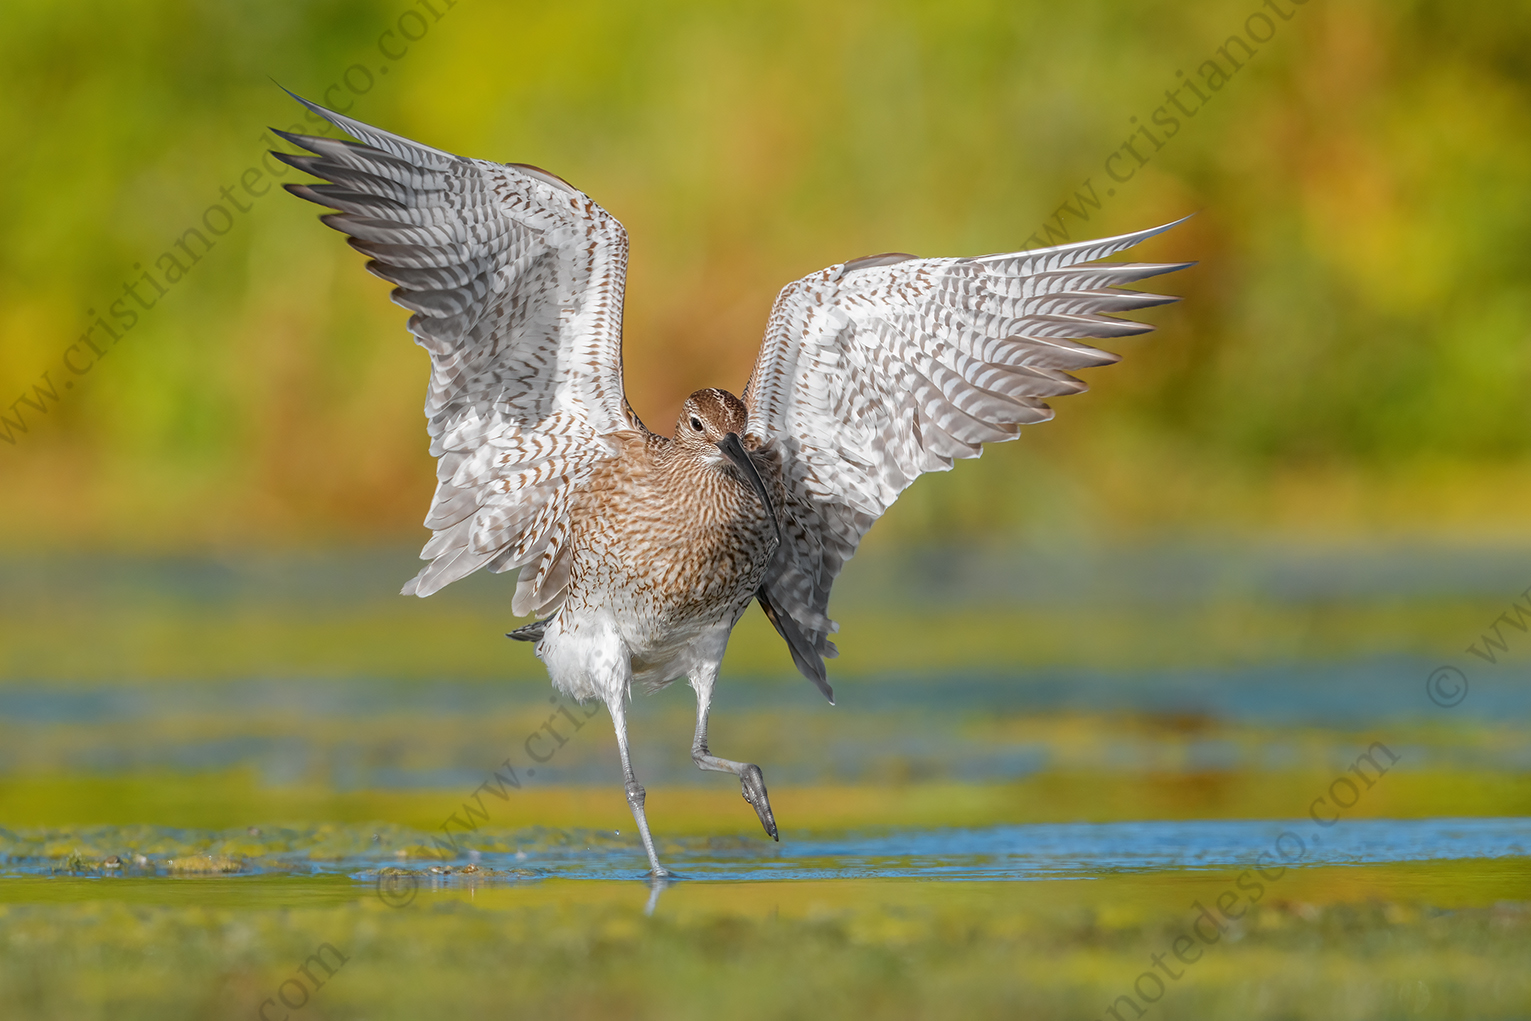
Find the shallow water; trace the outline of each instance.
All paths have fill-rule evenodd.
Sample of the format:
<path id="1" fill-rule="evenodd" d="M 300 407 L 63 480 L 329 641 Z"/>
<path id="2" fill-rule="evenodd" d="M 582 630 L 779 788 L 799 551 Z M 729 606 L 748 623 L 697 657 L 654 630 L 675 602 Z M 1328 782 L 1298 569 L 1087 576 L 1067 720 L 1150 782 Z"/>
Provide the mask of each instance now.
<path id="1" fill-rule="evenodd" d="M 1088 879 L 1109 873 L 1329 866 L 1524 858 L 1531 868 L 1531 818 L 1470 818 L 1401 820 L 1357 819 L 1320 828 L 1310 820 L 1267 821 L 1243 820 L 1151 821 L 900 830 L 873 834 L 788 835 L 778 844 L 762 838 L 660 839 L 663 859 L 679 878 L 698 881 L 753 882 L 884 878 L 974 881 Z M 0 832 L 0 876 L 94 876 L 106 880 L 129 878 L 193 879 L 204 876 L 348 876 L 362 883 L 376 883 L 380 868 L 440 887 L 552 879 L 617 880 L 637 878 L 647 871 L 646 858 L 631 834 L 537 830 L 496 835 L 479 834 L 462 844 L 461 855 L 426 858 L 393 847 L 429 848 L 428 835 L 327 827 L 322 831 L 216 833 L 153 827 L 103 827 L 72 831 Z"/>
<path id="2" fill-rule="evenodd" d="M 763 766 L 784 839 L 766 840 L 731 777 L 698 772 L 689 756 L 694 701 L 684 685 L 633 701 L 632 749 L 663 859 L 680 880 L 653 888 L 625 806 L 609 720 L 554 697 L 526 649 L 507 642 L 485 578 L 421 604 L 391 596 L 413 564 L 354 557 L 1 565 L 0 618 L 0 1018 L 248 1017 L 288 995 L 311 1017 L 819 1018 L 1100 1017 L 1146 988 L 1141 975 L 1216 904 L 1215 939 L 1161 1006 L 1167 1017 L 1528 1017 L 1531 1005 L 1531 675 L 1523 657 L 1467 666 L 1460 652 L 1523 586 L 1526 551 L 1290 555 L 1272 548 L 1228 556 L 1175 550 L 1105 556 L 938 554 L 865 561 L 842 593 L 859 619 L 835 668 L 837 706 L 771 666 L 784 658 L 769 632 L 724 674 L 713 713 L 713 750 Z M 1430 701 L 1425 678 L 1450 661 L 1469 667 L 1471 697 L 1447 707 Z M 903 650 L 858 661 L 856 635 Z M 316 947 L 329 946 L 344 970 L 314 975 Z M 1019 659 L 1056 630 L 1061 636 L 1043 663 Z"/>

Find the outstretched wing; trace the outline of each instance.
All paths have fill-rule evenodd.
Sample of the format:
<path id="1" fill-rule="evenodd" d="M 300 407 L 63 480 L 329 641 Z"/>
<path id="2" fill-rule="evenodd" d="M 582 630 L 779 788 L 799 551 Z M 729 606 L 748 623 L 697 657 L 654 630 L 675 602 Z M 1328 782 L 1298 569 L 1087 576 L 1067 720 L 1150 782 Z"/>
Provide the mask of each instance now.
<path id="1" fill-rule="evenodd" d="M 277 132 L 313 156 L 274 155 L 330 183 L 286 186 L 300 197 L 340 211 L 320 217 L 370 259 L 365 268 L 396 286 L 391 298 L 413 312 L 407 326 L 431 356 L 432 374 L 425 408 L 432 454 L 438 458 L 438 486 L 426 524 L 435 533 L 420 555 L 431 562 L 402 591 L 424 597 L 486 565 L 495 572 L 524 567 L 512 607 L 516 614 L 543 612 L 560 603 L 568 583 L 564 547 L 571 491 L 602 461 L 616 455 L 624 436 L 644 430 L 624 398 L 621 375 L 621 321 L 628 243 L 623 226 L 579 190 L 535 167 L 464 158 L 393 135 L 299 99 L 308 107 L 365 144 Z"/>
<path id="2" fill-rule="evenodd" d="M 868 529 L 919 474 L 950 469 L 955 458 L 977 457 L 983 443 L 1014 439 L 1021 425 L 1045 421 L 1054 415 L 1043 399 L 1087 389 L 1069 370 L 1118 362 L 1118 356 L 1078 342 L 1078 338 L 1110 338 L 1146 332 L 1152 328 L 1109 315 L 1177 300 L 1117 287 L 1192 264 L 1094 263 L 1175 226 L 1171 224 L 1139 233 L 1036 250 L 976 258 L 922 259 L 905 255 L 878 256 L 835 265 L 786 286 L 777 300 L 745 393 L 751 442 L 780 459 L 786 487 L 783 527 L 791 547 L 768 570 L 761 601 L 793 651 L 800 670 L 827 692 L 822 658 L 837 654 L 827 636 L 837 628 L 827 616 L 830 586 Z"/>

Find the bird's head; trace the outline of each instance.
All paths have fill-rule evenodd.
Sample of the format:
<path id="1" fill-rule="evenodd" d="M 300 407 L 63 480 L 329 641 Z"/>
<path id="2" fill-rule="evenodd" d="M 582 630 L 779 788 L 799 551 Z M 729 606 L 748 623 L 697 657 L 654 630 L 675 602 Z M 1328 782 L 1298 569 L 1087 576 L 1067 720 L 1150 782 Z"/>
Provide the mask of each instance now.
<path id="1" fill-rule="evenodd" d="M 679 448 L 709 464 L 721 467 L 726 459 L 737 471 L 745 483 L 757 494 L 779 538 L 781 530 L 771 499 L 760 475 L 740 439 L 748 423 L 748 411 L 743 402 L 732 394 L 719 389 L 711 388 L 694 392 L 684 404 L 676 427 L 675 442 Z"/>
<path id="2" fill-rule="evenodd" d="M 744 432 L 747 422 L 747 410 L 743 402 L 732 394 L 720 389 L 704 389 L 695 392 L 686 400 L 676 425 L 675 440 L 680 446 L 702 453 L 714 453 L 706 448 L 720 449 L 731 433 L 736 440 Z"/>

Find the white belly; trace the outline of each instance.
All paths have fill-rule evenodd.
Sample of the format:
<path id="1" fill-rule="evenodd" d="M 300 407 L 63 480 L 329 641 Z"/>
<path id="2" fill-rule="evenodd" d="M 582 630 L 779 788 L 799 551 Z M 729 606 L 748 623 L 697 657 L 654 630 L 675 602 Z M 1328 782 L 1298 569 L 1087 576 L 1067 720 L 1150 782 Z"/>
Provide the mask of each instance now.
<path id="1" fill-rule="evenodd" d="M 631 613 L 628 607 L 592 605 L 582 600 L 570 600 L 550 621 L 534 651 L 547 667 L 555 688 L 577 699 L 599 698 L 605 701 L 628 696 L 634 681 L 653 691 L 708 664 L 715 670 L 723 658 L 730 632 L 747 603 L 720 619 L 686 621 L 659 632 L 647 616 Z"/>

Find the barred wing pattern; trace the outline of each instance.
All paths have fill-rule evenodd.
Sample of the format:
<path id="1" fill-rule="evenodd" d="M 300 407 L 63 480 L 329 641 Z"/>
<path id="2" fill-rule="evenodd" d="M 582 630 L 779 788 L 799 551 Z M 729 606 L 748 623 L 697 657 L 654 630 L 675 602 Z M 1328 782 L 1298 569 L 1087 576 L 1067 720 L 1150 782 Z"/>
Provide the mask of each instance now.
<path id="1" fill-rule="evenodd" d="M 954 459 L 978 457 L 983 443 L 1014 439 L 1022 425 L 1046 421 L 1054 413 L 1042 399 L 1087 389 L 1069 370 L 1114 363 L 1118 356 L 1078 342 L 1078 338 L 1110 338 L 1146 332 L 1153 327 L 1105 315 L 1178 300 L 1116 287 L 1193 264 L 1095 263 L 1170 228 L 1173 224 L 1132 234 L 1018 253 L 975 258 L 922 259 L 904 255 L 877 256 L 829 267 L 782 289 L 746 389 L 750 442 L 782 461 L 786 490 L 783 524 L 790 548 L 768 570 L 762 602 L 793 650 L 799 669 L 828 693 L 822 659 L 837 654 L 827 636 L 838 628 L 827 616 L 830 587 L 870 527 L 920 473 L 951 469 Z"/>
<path id="2" fill-rule="evenodd" d="M 431 356 L 432 372 L 425 409 L 433 456 L 438 458 L 438 485 L 426 525 L 435 531 L 420 557 L 431 562 L 402 591 L 424 597 L 486 565 L 495 573 L 525 566 L 512 605 L 516 615 L 545 612 L 561 602 L 567 586 L 567 563 L 562 559 L 571 492 L 600 462 L 617 454 L 622 436 L 644 429 L 625 401 L 621 376 L 621 318 L 628 245 L 624 227 L 588 197 L 552 175 L 533 167 L 464 158 L 393 135 L 299 99 L 307 107 L 366 144 L 277 132 L 314 156 L 275 155 L 328 183 L 286 187 L 300 197 L 340 211 L 320 218 L 371 259 L 365 268 L 397 286 L 391 298 L 413 312 L 407 327 Z"/>

